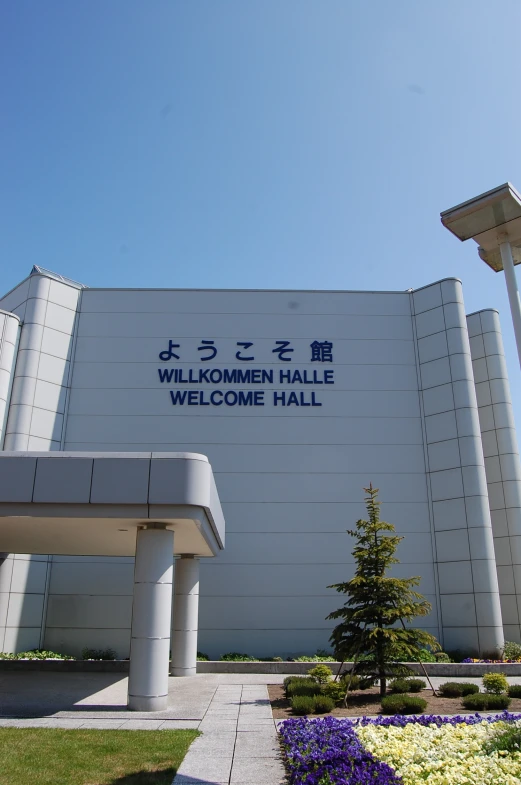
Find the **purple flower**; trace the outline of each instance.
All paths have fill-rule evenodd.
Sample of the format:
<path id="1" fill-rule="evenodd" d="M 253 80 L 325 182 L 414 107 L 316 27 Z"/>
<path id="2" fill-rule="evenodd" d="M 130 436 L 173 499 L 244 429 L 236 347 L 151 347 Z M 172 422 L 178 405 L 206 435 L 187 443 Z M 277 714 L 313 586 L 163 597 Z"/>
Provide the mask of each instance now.
<path id="1" fill-rule="evenodd" d="M 364 747 L 355 733 L 354 723 L 331 717 L 312 721 L 302 719 L 285 721 L 280 727 L 281 739 L 291 785 L 321 785 L 325 782 L 329 785 L 401 785 L 402 781 L 390 766 L 374 758 Z"/>
<path id="2" fill-rule="evenodd" d="M 328 717 L 314 720 L 300 719 L 291 719 L 282 723 L 279 728 L 290 785 L 403 785 L 403 781 L 390 766 L 378 760 L 364 748 L 355 731 L 358 725 L 396 726 L 401 727 L 413 722 L 423 726 L 465 723 L 471 725 L 480 723 L 484 720 L 488 722 L 521 720 L 521 715 L 505 712 L 498 715 L 484 716 L 479 714 L 442 717 L 435 715 L 404 716 L 400 715 L 371 718 L 363 717 L 355 719 Z"/>

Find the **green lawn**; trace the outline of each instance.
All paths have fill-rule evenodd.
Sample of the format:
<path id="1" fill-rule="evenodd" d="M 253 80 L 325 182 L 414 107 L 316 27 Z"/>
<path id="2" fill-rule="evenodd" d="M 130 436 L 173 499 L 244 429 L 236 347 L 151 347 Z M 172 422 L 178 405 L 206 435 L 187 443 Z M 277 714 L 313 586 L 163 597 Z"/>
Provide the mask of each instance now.
<path id="1" fill-rule="evenodd" d="M 200 733 L 191 730 L 157 731 L 96 730 L 68 730 L 33 728 L 0 728 L 0 785 L 171 785 L 173 778 L 191 743 Z"/>

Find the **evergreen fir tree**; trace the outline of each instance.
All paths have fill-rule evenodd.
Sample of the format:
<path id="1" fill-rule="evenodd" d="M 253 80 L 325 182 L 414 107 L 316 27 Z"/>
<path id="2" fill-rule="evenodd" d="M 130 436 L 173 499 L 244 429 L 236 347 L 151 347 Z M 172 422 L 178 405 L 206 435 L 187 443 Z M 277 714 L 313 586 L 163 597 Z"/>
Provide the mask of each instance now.
<path id="1" fill-rule="evenodd" d="M 391 577 L 386 574 L 390 566 L 400 562 L 394 555 L 399 542 L 404 538 L 386 532 L 395 532 L 395 526 L 380 520 L 380 503 L 377 499 L 378 490 L 371 485 L 363 491 L 367 494 L 365 501 L 369 520 L 358 519 L 355 531 L 347 531 L 358 541 L 352 553 L 356 562 L 355 575 L 351 580 L 328 587 L 348 597 L 343 606 L 329 615 L 327 619 L 342 620 L 333 630 L 330 639 L 337 659 L 344 662 L 355 660 L 355 673 L 379 679 L 381 696 L 385 694 L 388 677 L 407 675 L 411 671 L 399 661 L 416 660 L 419 649 L 427 646 L 436 652 L 440 647 L 435 637 L 423 630 L 405 626 L 405 622 L 410 623 L 414 618 L 428 615 L 432 606 L 413 588 L 419 584 L 420 577 L 404 578 Z"/>

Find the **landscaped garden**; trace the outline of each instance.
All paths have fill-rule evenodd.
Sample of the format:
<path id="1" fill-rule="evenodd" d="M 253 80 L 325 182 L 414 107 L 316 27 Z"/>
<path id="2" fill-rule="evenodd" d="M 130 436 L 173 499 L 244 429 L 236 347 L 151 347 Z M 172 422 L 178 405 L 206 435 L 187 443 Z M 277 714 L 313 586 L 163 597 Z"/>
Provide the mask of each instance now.
<path id="1" fill-rule="evenodd" d="M 268 687 L 273 712 L 275 719 L 314 714 L 331 714 L 337 717 L 357 717 L 380 714 L 387 715 L 419 714 L 425 712 L 429 714 L 457 714 L 464 712 L 513 710 L 521 713 L 521 685 L 509 685 L 504 674 L 490 673 L 483 676 L 481 685 L 474 683 L 450 681 L 440 685 L 436 691 L 429 689 L 426 680 L 415 678 L 397 678 L 390 682 L 386 694 L 382 695 L 379 687 L 374 686 L 373 678 L 361 678 L 349 672 L 337 680 L 333 680 L 331 669 L 322 664 L 312 669 L 306 677 L 288 676 L 281 685 L 275 684 Z"/>
<path id="2" fill-rule="evenodd" d="M 180 764 L 193 740 L 200 734 L 196 731 L 188 730 L 163 731 L 69 730 L 34 728 L 0 728 L 0 785 L 108 785 L 171 785 Z"/>
<path id="3" fill-rule="evenodd" d="M 442 718 L 435 716 L 405 717 L 400 716 L 353 720 L 330 717 L 315 720 L 297 719 L 285 721 L 280 728 L 281 743 L 290 785 L 422 785 L 519 785 L 521 778 L 521 715 L 504 714 L 496 718 L 478 716 Z"/>

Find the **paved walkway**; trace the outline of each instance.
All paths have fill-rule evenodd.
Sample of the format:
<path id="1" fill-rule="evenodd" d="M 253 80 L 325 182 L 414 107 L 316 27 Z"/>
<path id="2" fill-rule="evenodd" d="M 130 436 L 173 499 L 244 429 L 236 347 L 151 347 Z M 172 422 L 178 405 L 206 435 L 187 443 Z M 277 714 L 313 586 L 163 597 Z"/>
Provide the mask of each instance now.
<path id="1" fill-rule="evenodd" d="M 263 675 L 204 674 L 193 677 L 169 680 L 169 705 L 167 711 L 150 713 L 129 712 L 126 708 L 127 678 L 119 674 L 54 674 L 9 672 L 0 674 L 0 726 L 136 730 L 197 729 L 203 733 L 191 746 L 174 780 L 174 785 L 277 785 L 284 781 L 284 769 L 280 759 L 276 730 L 268 698 L 267 684 L 281 682 L 285 676 Z"/>
<path id="2" fill-rule="evenodd" d="M 0 726 L 137 730 L 198 729 L 203 733 L 191 746 L 172 785 L 278 785 L 284 781 L 284 771 L 280 758 L 275 726 L 281 722 L 273 720 L 268 698 L 267 684 L 283 682 L 283 675 L 268 675 L 200 674 L 194 677 L 169 680 L 169 703 L 167 711 L 151 713 L 129 712 L 126 708 L 127 678 L 119 674 L 75 674 L 0 672 Z M 432 681 L 435 688 L 444 681 L 457 679 L 434 677 Z M 521 676 L 508 679 L 510 683 L 521 683 Z M 481 684 L 481 678 L 466 678 L 465 680 Z"/>

